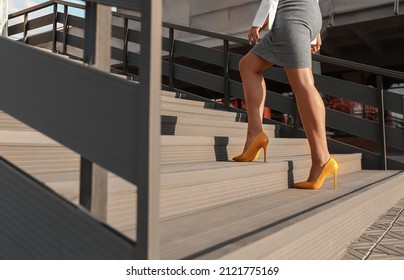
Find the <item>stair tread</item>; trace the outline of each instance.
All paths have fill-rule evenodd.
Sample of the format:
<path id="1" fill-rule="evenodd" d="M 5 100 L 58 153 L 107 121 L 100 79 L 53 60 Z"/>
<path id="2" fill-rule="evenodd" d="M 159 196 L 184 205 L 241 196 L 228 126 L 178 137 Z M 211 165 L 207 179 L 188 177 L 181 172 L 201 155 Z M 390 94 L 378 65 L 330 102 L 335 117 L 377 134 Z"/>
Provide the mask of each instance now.
<path id="1" fill-rule="evenodd" d="M 187 105 L 204 108 L 207 109 L 212 109 L 212 107 L 209 107 L 210 103 L 207 101 L 208 102 L 201 101 L 191 100 L 180 98 L 170 97 L 163 95 L 161 97 L 161 101 L 166 102 L 179 104 L 183 105 Z M 212 103 L 210 104 L 214 104 L 212 100 Z"/>
<path id="2" fill-rule="evenodd" d="M 340 178 L 337 191 L 322 189 L 315 191 L 291 189 L 260 197 L 237 202 L 201 212 L 167 220 L 161 223 L 162 241 L 162 257 L 172 259 L 195 257 L 218 258 L 235 249 L 245 245 L 246 239 L 255 240 L 259 237 L 273 233 L 302 219 L 302 212 L 311 215 L 323 207 L 331 207 L 335 199 L 344 200 L 353 195 L 357 195 L 366 190 L 359 190 L 364 186 L 369 185 L 373 187 L 379 184 L 374 182 L 385 180 L 399 172 L 393 171 L 359 171 Z M 358 193 L 350 193 L 358 189 Z"/>
<path id="3" fill-rule="evenodd" d="M 178 163 L 168 164 L 161 164 L 160 169 L 161 174 L 167 174 L 181 172 L 187 172 L 216 169 L 221 168 L 228 168 L 247 167 L 252 166 L 257 168 L 262 167 L 266 163 L 258 162 L 246 162 L 224 161 L 209 161 L 205 162 Z M 294 164 L 294 168 L 299 167 L 302 165 L 307 166 L 307 161 L 311 160 L 309 155 L 298 155 L 294 156 L 275 157 L 268 161 L 268 164 L 275 163 L 281 163 L 293 161 L 299 163 Z M 339 159 L 346 161 L 347 160 L 361 160 L 361 153 L 356 153 L 354 154 L 332 154 L 338 162 Z"/>
<path id="4" fill-rule="evenodd" d="M 247 125 L 247 123 L 243 122 L 238 122 L 222 120 L 206 120 L 195 117 L 194 118 L 190 117 L 175 117 L 169 116 L 163 115 L 163 124 L 164 123 L 188 124 L 193 125 L 208 126 L 227 127 L 231 127 L 236 128 L 245 129 Z M 275 125 L 267 124 L 262 124 L 265 129 L 273 130 L 275 129 Z"/>
<path id="5" fill-rule="evenodd" d="M 182 136 L 172 135 L 168 136 L 163 134 L 161 137 L 161 144 L 169 146 L 172 145 L 233 145 L 244 145 L 245 141 L 245 137 L 231 137 L 221 136 L 217 137 L 195 136 Z M 301 145 L 305 146 L 309 144 L 306 138 L 271 138 L 269 143 L 269 147 L 272 145 Z"/>
<path id="6" fill-rule="evenodd" d="M 265 164 L 257 163 L 219 162 L 210 162 L 203 164 L 196 163 L 191 165 L 195 168 L 189 168 L 182 170 L 183 164 L 176 165 L 176 169 L 162 170 L 161 179 L 161 192 L 160 201 L 161 217 L 165 219 L 175 216 L 179 216 L 231 203 L 248 198 L 260 196 L 281 191 L 286 189 L 293 184 L 293 179 L 298 181 L 306 179 L 311 161 L 310 157 L 296 157 L 294 163 L 290 165 L 290 161 L 281 161 Z M 360 170 L 360 154 L 356 155 L 335 155 L 335 158 L 340 162 L 341 166 L 339 174 L 340 176 Z M 127 190 L 134 195 L 135 190 L 129 186 L 123 193 L 116 192 L 114 196 L 114 200 L 127 200 L 128 196 Z M 332 182 L 327 179 L 323 186 L 328 187 Z M 209 168 L 205 170 L 202 166 L 208 166 Z M 296 165 L 296 161 L 303 161 Z M 124 186 L 120 184 L 122 191 Z M 115 219 L 110 222 L 116 223 Z M 293 167 L 293 171 L 288 169 Z"/>
<path id="7" fill-rule="evenodd" d="M 0 144 L 2 145 L 6 144 L 7 145 L 16 145 L 14 146 L 23 145 L 34 145 L 39 146 L 43 145 L 50 146 L 60 146 L 62 145 L 46 136 L 38 132 L 34 131 L 16 131 L 0 130 Z"/>

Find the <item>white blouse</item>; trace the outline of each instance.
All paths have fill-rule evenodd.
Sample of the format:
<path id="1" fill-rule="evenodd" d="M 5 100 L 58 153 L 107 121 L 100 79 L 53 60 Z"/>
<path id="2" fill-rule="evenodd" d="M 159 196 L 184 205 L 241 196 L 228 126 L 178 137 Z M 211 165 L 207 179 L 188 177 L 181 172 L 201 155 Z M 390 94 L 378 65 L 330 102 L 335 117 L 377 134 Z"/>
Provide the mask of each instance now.
<path id="1" fill-rule="evenodd" d="M 276 14 L 279 1 L 280 0 L 262 0 L 262 1 L 256 15 L 252 25 L 255 26 L 262 27 L 268 15 L 269 15 L 268 28 L 268 29 L 272 29 Z M 317 4 L 318 2 L 320 0 L 317 0 Z"/>

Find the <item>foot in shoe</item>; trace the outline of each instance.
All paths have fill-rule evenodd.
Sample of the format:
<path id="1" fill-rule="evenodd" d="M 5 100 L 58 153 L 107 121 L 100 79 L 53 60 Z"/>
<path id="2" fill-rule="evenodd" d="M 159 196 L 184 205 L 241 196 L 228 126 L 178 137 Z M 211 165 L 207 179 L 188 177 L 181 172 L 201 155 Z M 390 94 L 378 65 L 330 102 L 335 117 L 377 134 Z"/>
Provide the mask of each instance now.
<path id="1" fill-rule="evenodd" d="M 307 181 L 299 182 L 295 184 L 294 185 L 295 188 L 306 189 L 311 189 L 316 190 L 321 188 L 325 180 L 328 175 L 333 174 L 334 176 L 334 189 L 336 189 L 337 185 L 337 180 L 338 164 L 333 157 L 330 157 L 330 158 L 327 162 L 322 168 L 321 172 L 319 176 L 315 181 L 311 181 L 309 182 Z"/>
<path id="2" fill-rule="evenodd" d="M 264 132 L 260 132 L 253 140 L 246 150 L 241 154 L 233 158 L 234 161 L 247 162 L 251 161 L 255 161 L 258 157 L 262 148 L 264 151 L 264 160 L 266 163 L 266 151 L 269 141 L 268 137 L 267 136 Z"/>

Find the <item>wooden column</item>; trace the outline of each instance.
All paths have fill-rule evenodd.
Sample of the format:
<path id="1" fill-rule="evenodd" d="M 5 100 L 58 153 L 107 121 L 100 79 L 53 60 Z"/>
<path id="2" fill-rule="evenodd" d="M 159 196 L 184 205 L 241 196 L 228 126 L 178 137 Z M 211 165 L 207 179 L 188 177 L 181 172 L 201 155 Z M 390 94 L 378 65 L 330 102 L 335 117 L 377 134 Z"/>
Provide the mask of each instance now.
<path id="1" fill-rule="evenodd" d="M 108 172 L 105 169 L 82 157 L 81 162 L 80 189 L 80 204 L 86 208 L 97 218 L 102 221 L 106 221 L 107 213 Z M 95 28 L 88 28 L 85 32 L 95 32 L 95 51 L 91 46 L 89 49 L 93 49 L 86 54 L 89 65 L 103 71 L 110 72 L 110 66 L 111 32 L 111 7 L 101 5 L 97 5 L 91 14 L 94 16 L 94 11 L 96 14 L 96 19 Z M 86 36 L 93 37 L 94 34 L 86 34 Z"/>
<path id="2" fill-rule="evenodd" d="M 149 120 L 149 125 L 145 130 L 149 132 L 139 136 L 139 144 L 136 153 L 143 164 L 139 164 L 139 169 L 145 176 L 139 179 L 138 186 L 137 235 L 137 251 L 138 259 L 159 259 L 160 255 L 160 147 L 160 127 L 161 121 L 160 110 L 161 88 L 161 57 L 162 35 L 162 0 L 154 0 L 152 1 L 142 1 L 141 53 L 140 62 L 140 86 L 141 90 L 140 94 L 141 102 L 144 106 L 143 111 L 138 113 L 140 118 Z"/>

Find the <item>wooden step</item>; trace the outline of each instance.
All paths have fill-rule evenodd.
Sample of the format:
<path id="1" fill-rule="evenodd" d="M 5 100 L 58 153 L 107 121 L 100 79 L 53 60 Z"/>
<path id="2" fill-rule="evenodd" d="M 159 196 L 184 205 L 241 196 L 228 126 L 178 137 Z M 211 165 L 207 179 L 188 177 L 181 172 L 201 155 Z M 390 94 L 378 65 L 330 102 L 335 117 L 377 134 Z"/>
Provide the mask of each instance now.
<path id="1" fill-rule="evenodd" d="M 210 162 L 183 164 L 170 164 L 161 166 L 161 216 L 163 220 L 225 205 L 238 201 L 270 194 L 285 190 L 293 185 L 294 181 L 306 180 L 311 162 L 309 156 L 301 156 L 287 159 L 283 157 L 271 163 Z M 135 210 L 136 198 L 136 188 L 130 184 L 117 180 L 116 184 L 120 186 L 120 190 L 113 196 L 108 195 L 109 205 L 109 221 L 113 226 L 122 230 L 121 226 L 134 227 L 134 220 L 115 213 L 117 206 L 121 212 L 123 204 L 130 217 Z M 356 153 L 351 155 L 334 155 L 341 167 L 338 175 L 342 176 L 361 170 L 361 155 Z M 329 177 L 324 184 L 323 189 L 331 189 L 334 181 Z M 295 174 L 303 174 L 302 170 L 307 171 L 303 176 Z M 119 221 L 114 220 L 119 217 Z"/>
<path id="2" fill-rule="evenodd" d="M 241 119 L 245 118 L 244 114 L 208 109 L 200 108 L 193 106 L 185 106 L 180 104 L 170 103 L 161 103 L 161 115 L 176 116 L 191 118 L 200 118 L 209 120 L 230 121 L 238 121 Z"/>
<path id="3" fill-rule="evenodd" d="M 176 163 L 215 161 L 227 161 L 240 154 L 243 149 L 246 138 L 213 137 L 200 137 L 178 136 L 162 136 L 161 143 L 161 164 Z M 285 139 L 271 138 L 267 151 L 267 159 L 270 160 L 275 157 L 282 156 L 287 156 L 306 155 L 310 154 L 308 143 L 306 139 Z M 262 151 L 257 161 L 263 161 L 263 155 Z"/>
<path id="4" fill-rule="evenodd" d="M 280 158 L 273 163 L 252 163 L 214 162 L 187 164 L 171 164 L 162 166 L 161 183 L 161 219 L 166 219 L 200 211 L 245 199 L 278 192 L 292 186 L 294 177 L 296 181 L 304 180 L 309 172 L 310 159 L 306 156 L 295 157 L 292 165 L 289 159 Z M 109 172 L 108 193 L 108 222 L 113 226 L 123 232 L 128 228 L 134 231 L 136 212 L 136 186 L 114 175 Z M 33 173 L 37 178 L 70 201 L 77 204 L 79 191 L 78 169 L 73 172 L 62 172 L 62 170 L 51 170 L 47 173 Z M 360 170 L 360 154 L 353 155 L 333 155 L 340 164 L 340 177 Z M 332 177 L 325 182 L 324 189 L 332 189 Z M 306 170 L 305 175 L 299 177 L 294 174 L 303 173 L 302 170 Z M 290 170 L 293 166 L 294 170 Z"/>
<path id="5" fill-rule="evenodd" d="M 176 92 L 171 92 L 163 91 L 161 98 L 161 111 L 162 115 L 170 116 L 179 118 L 181 121 L 183 117 L 193 120 L 191 119 L 200 120 L 204 120 L 231 121 L 231 122 L 238 121 L 245 119 L 245 115 L 221 110 L 213 110 L 213 103 L 189 100 L 176 98 Z M 0 130 L 13 130 L 34 131 L 33 129 L 21 122 L 4 112 L 0 110 Z M 190 122 L 182 121 L 180 123 L 188 124 Z M 125 77 L 121 75 L 116 74 L 114 76 Z"/>
<path id="6" fill-rule="evenodd" d="M 274 161 L 270 163 L 265 163 L 211 162 L 203 164 L 188 164 L 188 167 L 193 167 L 196 169 L 186 171 L 181 164 L 176 171 L 167 172 L 163 165 L 161 178 L 162 188 L 164 192 L 161 197 L 162 218 L 181 215 L 215 207 L 228 203 L 244 199 L 256 197 L 281 191 L 293 186 L 294 182 L 305 180 L 308 173 L 311 162 L 309 157 L 292 157 L 287 160 Z M 343 175 L 361 170 L 360 155 L 356 155 L 337 155 L 336 158 L 346 168 L 342 168 L 339 173 Z M 331 176 L 325 184 L 324 188 L 328 188 L 333 184 Z M 174 168 L 171 165 L 169 169 Z"/>
<path id="7" fill-rule="evenodd" d="M 31 146 L 60 146 L 60 144 L 46 136 L 42 134 L 35 131 L 16 131 L 0 130 L 0 145 L 16 146 L 21 145 L 29 144 Z"/>
<path id="8" fill-rule="evenodd" d="M 79 155 L 64 147 L 60 144 L 46 136 L 33 130 L 22 131 L 14 130 L 0 130 L 0 155 L 28 173 L 33 174 L 45 172 L 75 171 L 79 169 L 79 164 L 80 160 Z"/>
<path id="9" fill-rule="evenodd" d="M 241 122 L 228 121 L 218 120 L 209 120 L 196 118 L 194 117 L 190 118 L 171 116 L 162 116 L 162 135 L 192 136 L 212 136 L 210 137 L 219 136 L 236 137 L 240 138 L 245 137 L 247 129 L 247 123 Z M 275 137 L 275 125 L 263 125 L 264 131 L 271 139 Z"/>
<path id="10" fill-rule="evenodd" d="M 189 215 L 167 220 L 161 223 L 161 255 L 163 259 L 323 259 L 337 259 L 344 253 L 345 247 L 354 237 L 359 235 L 369 224 L 393 205 L 396 201 L 404 196 L 404 176 L 402 172 L 392 171 L 360 171 L 340 177 L 337 191 L 321 189 L 317 191 L 290 189 L 260 197 L 241 201 L 228 205 Z"/>

